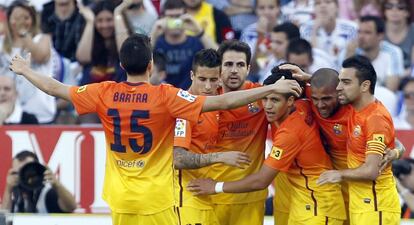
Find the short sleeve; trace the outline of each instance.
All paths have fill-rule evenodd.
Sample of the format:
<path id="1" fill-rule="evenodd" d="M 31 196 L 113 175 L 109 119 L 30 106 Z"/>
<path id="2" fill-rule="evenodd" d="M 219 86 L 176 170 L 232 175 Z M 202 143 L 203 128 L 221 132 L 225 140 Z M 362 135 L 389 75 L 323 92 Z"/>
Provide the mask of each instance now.
<path id="1" fill-rule="evenodd" d="M 174 139 L 174 146 L 181 147 L 182 147 L 188 150 L 190 149 L 192 137 L 192 132 L 191 125 L 189 121 L 183 119 L 177 118 L 176 121 L 175 131 L 174 134 L 175 134 Z"/>
<path id="2" fill-rule="evenodd" d="M 294 160 L 300 151 L 301 147 L 300 141 L 296 134 L 292 132 L 290 132 L 286 129 L 282 129 L 276 134 L 276 138 L 274 142 L 270 153 L 266 159 L 265 162 L 266 165 L 276 170 L 287 172 L 291 166 Z"/>
<path id="3" fill-rule="evenodd" d="M 166 107 L 172 117 L 177 118 L 181 118 L 187 120 L 187 121 L 196 123 L 199 117 L 206 98 L 205 96 L 199 96 L 193 95 L 186 91 L 169 86 L 165 86 L 164 101 Z"/>
<path id="4" fill-rule="evenodd" d="M 99 104 L 99 94 L 102 87 L 102 83 L 97 83 L 93 84 L 90 84 L 78 87 L 73 85 L 70 89 L 70 97 L 73 104 L 76 110 L 79 114 L 84 114 L 89 113 L 96 112 L 97 104 Z"/>
<path id="5" fill-rule="evenodd" d="M 366 154 L 372 153 L 377 154 L 383 155 L 385 150 L 387 146 L 394 146 L 394 136 L 393 132 L 394 128 L 392 124 L 387 120 L 385 116 L 379 115 L 374 115 L 367 118 L 366 125 L 366 137 L 367 143 Z"/>

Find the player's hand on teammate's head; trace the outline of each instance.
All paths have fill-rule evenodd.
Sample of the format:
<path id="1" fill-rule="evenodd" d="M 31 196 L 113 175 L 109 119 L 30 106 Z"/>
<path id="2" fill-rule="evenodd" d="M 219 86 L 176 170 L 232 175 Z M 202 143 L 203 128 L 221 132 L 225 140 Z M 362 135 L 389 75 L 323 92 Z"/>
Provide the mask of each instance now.
<path id="1" fill-rule="evenodd" d="M 331 183 L 338 183 L 342 181 L 342 177 L 341 173 L 337 170 L 330 170 L 323 172 L 319 177 L 316 183 L 319 185 L 321 185 Z"/>
<path id="2" fill-rule="evenodd" d="M 221 162 L 227 165 L 240 168 L 243 169 L 247 166 L 250 165 L 251 161 L 248 154 L 238 151 L 231 151 L 227 152 L 221 152 L 219 156 Z"/>
<path id="3" fill-rule="evenodd" d="M 29 69 L 30 69 L 31 61 L 31 55 L 29 52 L 25 58 L 19 55 L 15 55 L 12 59 L 9 66 L 9 69 L 13 72 L 17 74 L 23 75 L 26 70 Z"/>
<path id="4" fill-rule="evenodd" d="M 215 190 L 215 186 L 217 182 L 212 179 L 208 178 L 209 179 L 197 179 L 190 181 L 188 185 L 187 186 L 187 190 L 193 193 L 193 195 L 207 195 L 216 194 Z"/>
<path id="5" fill-rule="evenodd" d="M 273 84 L 275 88 L 274 89 L 275 92 L 281 94 L 289 93 L 293 94 L 298 97 L 300 97 L 303 90 L 302 89 L 299 84 L 296 80 L 294 80 L 282 79 L 284 78 L 280 79 L 275 83 Z"/>
<path id="6" fill-rule="evenodd" d="M 281 66 L 280 64 L 279 69 L 284 70 L 290 70 L 292 74 L 292 76 L 296 79 L 300 81 L 307 81 L 311 79 L 311 75 L 304 72 L 301 68 L 296 65 L 291 64 L 287 63 L 282 65 Z"/>

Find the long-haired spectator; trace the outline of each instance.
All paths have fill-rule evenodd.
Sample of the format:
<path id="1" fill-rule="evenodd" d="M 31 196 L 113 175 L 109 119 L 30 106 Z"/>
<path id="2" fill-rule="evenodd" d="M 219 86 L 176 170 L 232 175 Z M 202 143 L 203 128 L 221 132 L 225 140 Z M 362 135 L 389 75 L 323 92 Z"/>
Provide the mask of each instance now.
<path id="1" fill-rule="evenodd" d="M 126 79 L 125 73 L 119 65 L 119 60 L 117 47 L 115 39 L 114 13 L 114 5 L 111 1 L 106 0 L 95 3 L 91 9 L 79 3 L 80 12 L 84 17 L 87 22 L 77 49 L 76 57 L 79 62 L 85 66 L 80 83 L 81 85 L 86 84 L 110 80 L 117 81 L 121 81 Z"/>
<path id="2" fill-rule="evenodd" d="M 395 45 L 399 46 L 403 52 L 404 62 L 404 67 L 407 71 L 406 74 L 409 74 L 409 69 L 414 61 L 414 56 L 413 58 L 414 50 L 414 38 L 413 40 L 414 32 L 414 26 L 411 22 L 410 0 L 385 0 L 382 5 L 384 15 L 385 23 L 385 39 Z"/>
<path id="3" fill-rule="evenodd" d="M 38 72 L 52 76 L 53 72 L 53 64 L 51 58 L 51 52 L 52 46 L 50 37 L 39 32 L 38 22 L 35 9 L 30 5 L 28 1 L 22 0 L 16 0 L 7 8 L 7 26 L 6 33 L 0 42 L 0 74 L 15 77 L 17 89 L 19 94 L 19 100 L 22 105 L 24 111 L 34 114 L 38 119 L 40 123 L 49 123 L 53 121 L 56 110 L 56 106 L 55 99 L 38 90 L 25 79 L 16 75 L 8 69 L 8 65 L 12 57 L 17 54 L 24 54 L 31 53 L 31 60 L 33 68 Z"/>

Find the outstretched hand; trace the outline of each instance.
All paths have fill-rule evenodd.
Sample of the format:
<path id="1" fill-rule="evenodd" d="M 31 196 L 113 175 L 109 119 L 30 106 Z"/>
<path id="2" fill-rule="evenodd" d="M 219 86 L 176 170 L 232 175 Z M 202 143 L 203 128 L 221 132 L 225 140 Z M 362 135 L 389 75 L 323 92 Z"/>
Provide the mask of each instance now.
<path id="1" fill-rule="evenodd" d="M 341 173 L 337 170 L 330 170 L 323 172 L 319 177 L 316 183 L 319 185 L 321 185 L 331 183 L 338 183 L 342 181 L 342 177 Z"/>
<path id="2" fill-rule="evenodd" d="M 220 155 L 220 161 L 225 164 L 230 166 L 237 167 L 243 169 L 251 163 L 251 161 L 247 153 L 236 151 L 230 151 L 228 152 L 222 152 Z"/>
<path id="3" fill-rule="evenodd" d="M 303 90 L 302 89 L 299 84 L 296 80 L 287 80 L 283 78 L 281 79 L 280 79 L 274 84 L 273 84 L 275 88 L 274 91 L 277 93 L 281 94 L 285 94 L 289 93 L 293 94 L 298 97 L 300 97 Z"/>
<path id="4" fill-rule="evenodd" d="M 279 69 L 283 70 L 287 70 L 291 71 L 293 77 L 300 81 L 307 81 L 311 79 L 311 75 L 306 73 L 299 67 L 295 65 L 291 64 L 284 64 L 279 66 Z"/>
<path id="5" fill-rule="evenodd" d="M 215 186 L 217 182 L 209 178 L 207 179 L 198 179 L 190 181 L 188 185 L 187 186 L 187 190 L 191 192 L 195 195 L 207 195 L 216 194 L 215 190 Z"/>
<path id="6" fill-rule="evenodd" d="M 15 55 L 12 59 L 9 66 L 9 69 L 13 72 L 20 75 L 24 75 L 24 73 L 28 70 L 30 70 L 31 60 L 31 55 L 30 53 L 25 57 L 27 58 L 23 58 L 23 57 L 19 55 Z"/>
<path id="7" fill-rule="evenodd" d="M 382 171 L 394 160 L 399 158 L 397 158 L 398 156 L 396 150 L 387 148 L 385 151 L 382 159 L 379 166 L 380 166 L 380 171 Z"/>
<path id="8" fill-rule="evenodd" d="M 83 4 L 82 0 L 77 0 L 77 5 L 79 9 L 80 14 L 83 16 L 86 21 L 91 22 L 93 23 L 95 19 L 95 15 L 91 9 Z"/>

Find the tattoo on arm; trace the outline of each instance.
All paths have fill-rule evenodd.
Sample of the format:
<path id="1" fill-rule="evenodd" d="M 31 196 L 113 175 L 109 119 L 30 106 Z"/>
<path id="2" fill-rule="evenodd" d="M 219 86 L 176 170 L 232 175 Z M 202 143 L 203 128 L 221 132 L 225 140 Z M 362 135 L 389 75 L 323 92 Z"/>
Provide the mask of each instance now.
<path id="1" fill-rule="evenodd" d="M 174 147 L 174 165 L 176 169 L 196 169 L 211 165 L 211 164 L 218 163 L 219 153 L 198 154 L 190 152 L 183 148 L 178 147 Z"/>

